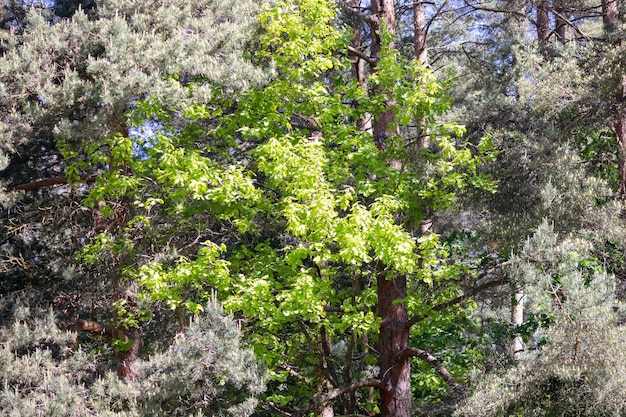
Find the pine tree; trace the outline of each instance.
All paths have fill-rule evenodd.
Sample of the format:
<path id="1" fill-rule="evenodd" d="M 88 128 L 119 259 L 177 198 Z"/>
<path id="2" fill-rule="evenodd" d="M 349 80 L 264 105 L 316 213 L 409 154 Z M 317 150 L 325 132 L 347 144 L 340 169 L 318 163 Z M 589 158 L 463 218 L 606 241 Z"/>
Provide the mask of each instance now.
<path id="1" fill-rule="evenodd" d="M 624 366 L 625 360 L 623 352 L 624 336 L 619 324 L 623 313 L 614 291 L 615 280 L 603 271 L 600 263 L 589 253 L 590 245 L 583 241 L 559 237 L 545 221 L 513 259 L 511 273 L 526 290 L 530 314 L 523 325 L 528 349 L 516 366 L 479 378 L 471 398 L 456 414 L 464 416 L 487 416 L 534 415 L 567 416 L 571 415 L 618 416 L 625 415 Z"/>
<path id="2" fill-rule="evenodd" d="M 43 317 L 30 314 L 24 304 L 15 304 L 13 325 L 4 328 L 0 335 L 0 366 L 2 387 L 0 391 L 0 412 L 7 416 L 180 416 L 218 416 L 243 417 L 252 415 L 258 394 L 263 391 L 263 374 L 252 352 L 243 345 L 239 327 L 232 317 L 226 316 L 218 303 L 214 301 L 206 306 L 204 313 L 193 320 L 185 333 L 180 335 L 167 350 L 155 354 L 145 361 L 137 361 L 138 375 L 135 380 L 121 380 L 113 373 L 98 367 L 99 355 L 83 349 L 78 334 L 59 329 L 52 311 Z"/>
<path id="3" fill-rule="evenodd" d="M 135 304 L 121 276 L 119 255 L 111 255 L 108 268 L 100 270 L 77 264 L 75 252 L 99 232 L 125 228 L 133 210 L 123 199 L 112 199 L 114 216 L 99 202 L 91 206 L 84 205 L 87 188 L 124 165 L 113 149 L 123 137 L 131 147 L 129 135 L 142 136 L 138 131 L 129 131 L 128 116 L 135 103 L 148 97 L 175 116 L 184 103 L 204 103 L 211 99 L 213 89 L 234 92 L 255 84 L 264 78 L 264 71 L 250 62 L 246 50 L 257 27 L 256 14 L 260 2 L 222 1 L 203 1 L 138 3 L 131 1 L 78 2 L 55 2 L 52 8 L 20 2 L 4 2 L 6 17 L 0 39 L 0 150 L 2 221 L 0 283 L 2 294 L 11 294 L 32 286 L 30 293 L 43 304 L 53 304 L 72 318 L 88 310 L 100 321 L 117 313 L 111 310 L 112 302 Z M 132 325 L 121 332 L 139 343 L 139 336 Z M 107 327 L 83 323 L 85 330 Z"/>

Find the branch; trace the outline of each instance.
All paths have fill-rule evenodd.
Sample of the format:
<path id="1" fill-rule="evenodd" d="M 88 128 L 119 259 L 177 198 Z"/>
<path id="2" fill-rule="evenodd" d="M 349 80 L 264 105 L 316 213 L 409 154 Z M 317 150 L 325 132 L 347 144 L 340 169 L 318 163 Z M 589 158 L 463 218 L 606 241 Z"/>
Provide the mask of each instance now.
<path id="1" fill-rule="evenodd" d="M 457 297 L 437 305 L 430 310 L 434 311 L 442 311 L 452 306 L 462 303 L 475 295 L 487 289 L 505 284 L 508 282 L 504 279 L 499 279 L 485 283 L 473 288 L 461 295 Z M 407 322 L 406 327 L 408 329 L 417 323 L 429 317 L 429 314 L 418 314 L 412 318 Z M 482 275 L 483 277 L 489 274 L 498 268 L 508 264 L 510 262 L 505 262 L 488 270 Z"/>
<path id="2" fill-rule="evenodd" d="M 55 177 L 42 180 L 32 182 L 16 186 L 11 188 L 10 191 L 31 191 L 46 187 L 55 185 L 68 184 L 68 179 L 65 177 Z M 91 183 L 96 181 L 98 175 L 92 174 L 84 174 L 79 176 L 80 182 Z"/>
<path id="3" fill-rule="evenodd" d="M 417 357 L 430 365 L 442 378 L 450 387 L 454 392 L 461 393 L 465 391 L 466 387 L 456 381 L 445 367 L 439 362 L 437 358 L 428 352 L 418 348 L 410 347 L 401 352 L 399 360 L 407 359 L 410 357 Z"/>
<path id="4" fill-rule="evenodd" d="M 371 57 L 364 54 L 357 49 L 352 46 L 348 46 L 348 55 L 352 55 L 364 60 L 365 61 L 372 67 L 375 67 L 377 64 L 377 60 Z"/>
<path id="5" fill-rule="evenodd" d="M 80 319 L 76 322 L 79 329 L 93 335 L 102 336 L 106 337 L 108 339 L 119 339 L 124 341 L 128 341 L 129 339 L 128 335 L 124 332 L 111 326 L 102 325 L 101 323 L 89 320 L 80 320 Z"/>
<path id="6" fill-rule="evenodd" d="M 372 31 L 376 31 L 380 29 L 380 22 L 377 16 L 369 14 L 363 12 L 357 8 L 349 6 L 346 3 L 345 8 L 359 17 L 369 25 Z"/>
<path id="7" fill-rule="evenodd" d="M 308 405 L 293 413 L 291 417 L 301 417 L 318 406 L 334 399 L 346 393 L 351 392 L 364 387 L 374 387 L 380 390 L 388 390 L 387 386 L 377 379 L 361 379 L 363 380 L 356 381 L 346 386 L 337 388 L 324 394 L 319 394 L 313 397 L 313 398 Z"/>
<path id="8" fill-rule="evenodd" d="M 562 20 L 569 26 L 575 30 L 579 35 L 588 41 L 591 41 L 591 38 L 586 34 L 564 15 L 557 11 L 553 8 L 549 8 L 549 10 Z"/>
<path id="9" fill-rule="evenodd" d="M 465 0 L 465 5 L 470 8 L 474 10 L 496 13 L 508 14 L 523 18 L 528 20 L 536 26 L 537 23 L 535 21 L 525 14 L 516 10 L 498 9 L 485 6 L 474 5 L 469 3 L 469 0 Z"/>

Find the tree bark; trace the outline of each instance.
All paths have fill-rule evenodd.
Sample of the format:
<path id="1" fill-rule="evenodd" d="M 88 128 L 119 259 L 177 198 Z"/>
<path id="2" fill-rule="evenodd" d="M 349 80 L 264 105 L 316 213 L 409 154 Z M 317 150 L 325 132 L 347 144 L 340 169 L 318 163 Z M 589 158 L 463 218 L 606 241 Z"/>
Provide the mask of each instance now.
<path id="1" fill-rule="evenodd" d="M 42 188 L 57 185 L 63 185 L 68 184 L 68 179 L 65 177 L 55 177 L 19 185 L 9 189 L 11 191 L 33 191 Z M 89 183 L 94 183 L 97 179 L 97 175 L 93 174 L 84 174 L 79 176 L 80 182 Z"/>
<path id="2" fill-rule="evenodd" d="M 136 371 L 133 366 L 133 362 L 138 358 L 140 349 L 142 344 L 142 340 L 138 329 L 135 328 L 124 331 L 112 326 L 107 326 L 95 321 L 85 320 L 77 320 L 77 327 L 81 330 L 94 335 L 103 336 L 110 340 L 117 339 L 123 342 L 129 343 L 129 349 L 117 352 L 116 356 L 118 363 L 117 373 L 120 378 L 126 378 L 131 379 L 136 377 Z"/>
<path id="3" fill-rule="evenodd" d="M 366 63 L 372 64 L 376 62 L 362 55 L 363 45 L 363 31 L 360 23 L 359 25 L 353 28 L 353 37 L 350 44 L 350 50 L 354 51 L 352 59 L 351 68 L 352 76 L 356 79 L 363 91 L 368 91 L 368 86 L 366 68 Z M 359 122 L 359 128 L 366 132 L 372 133 L 372 119 L 371 115 L 367 114 L 363 116 Z M 349 0 L 347 4 L 352 10 L 358 10 L 360 7 L 361 0 Z"/>
<path id="4" fill-rule="evenodd" d="M 615 102 L 613 106 L 613 124 L 611 127 L 615 135 L 617 144 L 618 172 L 618 185 L 616 196 L 622 200 L 626 200 L 626 110 L 625 106 L 626 102 L 626 73 L 617 74 L 617 82 L 615 86 Z M 622 36 L 618 31 L 621 15 L 620 17 L 619 6 L 617 0 L 601 0 L 604 31 L 607 41 L 621 49 L 623 42 Z"/>
<path id="5" fill-rule="evenodd" d="M 603 22 L 604 30 L 607 37 L 611 38 L 617 29 L 619 16 L 619 11 L 618 4 L 617 0 L 602 0 L 601 2 Z"/>
<path id="6" fill-rule="evenodd" d="M 516 287 L 511 298 L 511 322 L 514 328 L 523 324 L 524 310 L 524 300 L 525 296 L 522 287 Z M 513 340 L 511 350 L 512 348 L 512 356 L 514 360 L 520 359 L 525 349 L 524 342 L 520 335 L 516 334 Z"/>
<path id="7" fill-rule="evenodd" d="M 413 12 L 414 34 L 414 47 L 415 59 L 416 59 L 423 64 L 425 64 L 427 60 L 427 53 L 426 32 L 427 28 L 425 11 L 424 0 L 413 0 Z"/>
<path id="8" fill-rule="evenodd" d="M 377 292 L 378 298 L 377 313 L 381 320 L 378 345 L 380 380 L 388 388 L 380 391 L 380 411 L 382 417 L 411 417 L 411 407 L 410 364 L 409 358 L 402 354 L 409 346 L 408 314 L 405 304 L 396 301 L 407 298 L 407 284 L 405 275 L 389 277 L 382 262 L 377 264 Z M 382 45 L 382 33 L 383 29 L 393 34 L 395 29 L 395 13 L 393 0 L 372 0 L 371 5 L 371 11 L 373 19 L 369 19 L 372 32 L 372 44 L 371 49 L 373 59 L 378 58 L 383 47 L 392 45 Z M 390 128 L 395 120 L 395 113 L 392 108 L 394 103 L 390 96 L 386 102 L 387 109 L 377 116 L 373 124 L 373 136 L 378 148 L 384 149 L 390 133 Z M 378 22 L 378 27 L 373 23 Z"/>
<path id="9" fill-rule="evenodd" d="M 378 58 L 383 47 L 382 42 L 382 33 L 383 28 L 387 31 L 393 34 L 395 29 L 395 13 L 393 0 L 375 0 L 371 2 L 372 17 L 374 17 L 373 22 L 377 22 L 377 26 L 370 24 L 372 31 L 372 41 L 371 52 L 374 59 Z M 391 124 L 395 121 L 395 112 L 392 110 L 383 110 L 375 119 L 373 125 L 373 135 L 375 143 L 381 150 L 385 148 L 387 139 L 389 136 Z M 388 108 L 393 107 L 393 102 L 390 97 L 386 103 Z"/>
<path id="10" fill-rule="evenodd" d="M 381 320 L 378 345 L 379 354 L 380 376 L 381 380 L 389 389 L 381 392 L 380 408 L 382 417 L 411 417 L 411 407 L 410 362 L 408 357 L 402 354 L 409 349 L 409 333 L 407 308 L 404 303 L 398 303 L 397 300 L 406 298 L 407 293 L 406 276 L 399 276 L 392 279 L 388 279 L 386 272 L 379 264 L 377 275 L 378 301 L 377 311 Z"/>
<path id="11" fill-rule="evenodd" d="M 617 197 L 623 200 L 626 200 L 626 111 L 623 107 L 625 96 L 624 91 L 626 88 L 626 74 L 622 74 L 621 77 L 618 95 L 618 102 L 615 116 L 616 120 L 614 124 L 614 132 L 616 137 L 617 145 L 618 172 L 619 176 L 618 180 Z"/>
<path id="12" fill-rule="evenodd" d="M 555 31 L 558 41 L 562 44 L 564 44 L 566 40 L 566 29 L 568 24 L 563 17 L 565 12 L 562 8 L 556 8 L 556 13 L 554 13 L 555 17 Z"/>
<path id="13" fill-rule="evenodd" d="M 549 23 L 548 5 L 542 1 L 536 6 L 537 8 L 536 12 L 537 14 L 536 20 L 537 24 L 537 36 L 538 42 L 542 45 L 546 43 L 551 33 Z"/>

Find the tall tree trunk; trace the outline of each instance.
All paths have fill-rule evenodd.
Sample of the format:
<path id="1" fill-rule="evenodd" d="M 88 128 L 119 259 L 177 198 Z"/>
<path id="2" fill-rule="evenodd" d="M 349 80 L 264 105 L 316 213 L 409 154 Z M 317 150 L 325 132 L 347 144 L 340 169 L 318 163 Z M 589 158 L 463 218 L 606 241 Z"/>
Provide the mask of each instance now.
<path id="1" fill-rule="evenodd" d="M 511 298 L 511 321 L 513 326 L 517 327 L 523 324 L 524 310 L 524 293 L 521 287 L 517 286 L 514 291 Z M 520 335 L 516 334 L 512 343 L 512 356 L 514 360 L 519 360 L 525 349 L 524 343 Z"/>
<path id="2" fill-rule="evenodd" d="M 603 21 L 604 29 L 605 33 L 610 41 L 614 34 L 618 25 L 619 15 L 619 11 L 618 4 L 617 0 L 602 0 L 601 2 Z"/>
<path id="3" fill-rule="evenodd" d="M 374 60 L 379 57 L 382 47 L 382 32 L 383 28 L 389 32 L 394 33 L 395 25 L 395 13 L 393 0 L 372 0 L 371 5 L 372 15 L 378 23 L 378 28 L 372 31 L 372 40 L 371 53 Z M 393 110 L 385 110 L 378 115 L 374 121 L 373 126 L 373 135 L 375 142 L 380 149 L 384 148 L 386 144 L 386 140 L 389 136 L 389 130 L 391 125 L 395 120 L 395 114 Z M 391 98 L 387 102 L 388 108 L 393 105 Z"/>
<path id="4" fill-rule="evenodd" d="M 616 99 L 615 120 L 613 129 L 616 137 L 617 145 L 618 169 L 619 178 L 618 179 L 618 183 L 617 196 L 626 201 L 626 110 L 624 107 L 626 100 L 626 74 L 621 74 L 618 87 L 617 85 Z"/>
<path id="5" fill-rule="evenodd" d="M 414 47 L 415 59 L 416 59 L 423 64 L 427 62 L 426 24 L 426 19 L 424 1 L 422 0 L 413 0 L 413 13 L 414 35 Z"/>
<path id="6" fill-rule="evenodd" d="M 380 378 L 389 389 L 381 391 L 380 408 L 382 417 L 411 417 L 410 361 L 403 353 L 409 348 L 408 316 L 405 304 L 396 301 L 406 298 L 407 293 L 406 276 L 399 276 L 391 278 L 387 276 L 384 266 L 380 263 L 377 267 L 377 291 L 378 299 L 377 312 L 381 320 L 378 344 L 379 353 Z M 395 28 L 395 13 L 393 0 L 372 0 L 371 5 L 371 11 L 374 21 L 379 22 L 379 27 L 372 31 L 372 58 L 377 59 L 383 46 L 381 30 L 384 29 L 393 33 Z M 375 120 L 373 126 L 373 136 L 378 148 L 385 149 L 386 141 L 390 134 L 390 127 L 395 120 L 395 114 L 393 110 L 389 109 L 382 112 Z M 390 98 L 386 103 L 390 109 L 393 104 Z"/>
<path id="7" fill-rule="evenodd" d="M 352 76 L 356 79 L 363 91 L 368 91 L 368 86 L 366 68 L 366 61 L 362 58 L 358 56 L 354 56 L 352 59 L 351 70 Z M 359 52 L 363 52 L 363 31 L 360 23 L 359 26 L 356 26 L 353 31 L 353 37 L 351 41 L 350 46 Z M 359 128 L 367 132 L 372 133 L 372 115 L 366 114 L 359 121 Z M 360 10 L 361 0 L 348 0 L 346 4 L 353 9 Z"/>
<path id="8" fill-rule="evenodd" d="M 557 7 L 555 15 L 555 31 L 558 41 L 562 44 L 564 44 L 566 40 L 566 34 L 567 22 L 563 19 L 565 11 L 562 7 Z"/>

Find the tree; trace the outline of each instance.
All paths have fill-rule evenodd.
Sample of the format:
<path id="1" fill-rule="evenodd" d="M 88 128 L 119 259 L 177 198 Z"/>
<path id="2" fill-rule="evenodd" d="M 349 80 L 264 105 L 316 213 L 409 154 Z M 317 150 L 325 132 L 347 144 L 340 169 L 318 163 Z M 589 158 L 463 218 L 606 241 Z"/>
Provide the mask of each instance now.
<path id="1" fill-rule="evenodd" d="M 234 91 L 264 79 L 263 70 L 252 65 L 244 54 L 255 30 L 258 2 L 193 1 L 140 4 L 133 2 L 84 2 L 58 1 L 51 10 L 41 4 L 29 7 L 21 2 L 5 2 L 8 20 L 3 27 L 0 72 L 0 158 L 2 169 L 2 262 L 0 266 L 3 293 L 13 294 L 28 287 L 43 288 L 43 293 L 33 293 L 33 298 L 56 306 L 67 312 L 66 321 L 89 315 L 98 320 L 96 324 L 81 322 L 87 332 L 106 327 L 104 321 L 119 314 L 110 305 L 126 303 L 126 312 L 132 316 L 133 298 L 120 274 L 121 254 L 111 254 L 107 269 L 96 270 L 76 263 L 75 252 L 100 231 L 124 229 L 134 209 L 122 198 L 112 197 L 109 206 L 99 201 L 90 208 L 82 203 L 87 194 L 85 186 L 118 174 L 125 169 L 123 160 L 117 160 L 117 146 L 134 146 L 129 138 L 142 135 L 128 130 L 127 114 L 136 101 L 149 97 L 154 103 L 201 103 L 210 99 L 212 87 Z M 115 335 L 141 343 L 139 331 L 130 321 L 113 323 Z M 120 362 L 120 374 L 132 376 L 130 364 L 139 352 L 131 348 Z M 128 177 L 118 176 L 118 196 L 124 196 Z M 205 83 L 189 84 L 202 79 Z"/>
<path id="2" fill-rule="evenodd" d="M 147 361 L 137 361 L 138 375 L 135 380 L 120 380 L 116 375 L 93 366 L 100 361 L 97 354 L 85 351 L 78 346 L 78 334 L 57 328 L 56 319 L 51 311 L 44 317 L 33 317 L 26 306 L 18 304 L 14 310 L 15 322 L 1 333 L 0 366 L 2 373 L 2 388 L 0 392 L 0 410 L 4 415 L 59 416 L 180 416 L 202 415 L 242 417 L 251 415 L 255 407 L 256 397 L 263 389 L 263 373 L 259 368 L 252 352 L 243 346 L 240 331 L 235 321 L 224 314 L 219 303 L 213 301 L 206 306 L 204 314 L 193 321 L 185 333 L 180 335 L 166 351 L 156 353 Z"/>
<path id="3" fill-rule="evenodd" d="M 504 416 L 522 414 L 561 416 L 572 415 L 624 415 L 625 393 L 623 389 L 623 332 L 618 323 L 621 319 L 622 312 L 615 297 L 613 277 L 606 275 L 601 266 L 585 249 L 585 243 L 574 239 L 560 238 L 545 221 L 526 243 L 518 256 L 513 258 L 512 273 L 526 288 L 531 313 L 525 324 L 530 348 L 518 365 L 487 376 L 479 380 L 471 397 L 457 415 Z"/>
<path id="4" fill-rule="evenodd" d="M 336 27 L 337 10 L 326 1 L 280 2 L 260 15 L 263 29 L 257 59 L 273 64 L 276 75 L 271 81 L 240 96 L 215 96 L 212 102 L 178 107 L 186 119 L 169 119 L 161 107 L 150 100 L 139 101 L 130 119 L 139 123 L 157 116 L 164 127 L 145 150 L 145 158 L 133 157 L 131 147 L 118 148 L 129 170 L 117 174 L 128 179 L 138 212 L 126 232 L 103 234 L 82 252 L 93 261 L 112 250 L 140 256 L 127 259 L 126 276 L 137 278 L 147 297 L 178 311 L 186 308 L 196 313 L 211 290 L 216 289 L 228 310 L 241 314 L 256 352 L 272 370 L 266 405 L 275 411 L 301 416 L 330 401 L 345 412 L 379 409 L 384 416 L 411 414 L 410 361 L 413 356 L 428 364 L 452 391 L 462 391 L 462 386 L 432 352 L 408 344 L 411 330 L 420 331 L 434 314 L 465 314 L 463 309 L 443 311 L 467 300 L 461 293 L 459 280 L 469 267 L 445 264 L 447 249 L 434 232 L 419 236 L 419 223 L 426 213 L 453 205 L 455 191 L 469 186 L 492 190 L 494 184 L 477 170 L 491 152 L 488 137 L 476 147 L 456 148 L 464 129 L 454 124 L 440 124 L 435 117 L 450 107 L 444 90 L 431 73 L 416 62 L 406 61 L 393 47 L 393 33 L 382 24 L 377 29 L 378 44 L 376 68 L 367 79 L 371 92 L 343 72 L 349 67 L 347 35 Z M 410 139 L 396 134 L 391 125 L 407 125 L 421 119 L 436 148 L 412 159 Z M 158 233 L 171 244 L 172 257 L 145 251 L 138 237 Z M 106 201 L 120 191 L 114 175 L 93 188 L 91 201 Z M 174 246 L 184 232 L 196 236 L 192 248 Z M 358 125 L 367 115 L 374 115 L 373 136 Z M 357 389 L 372 387 L 379 394 L 357 393 Z"/>

